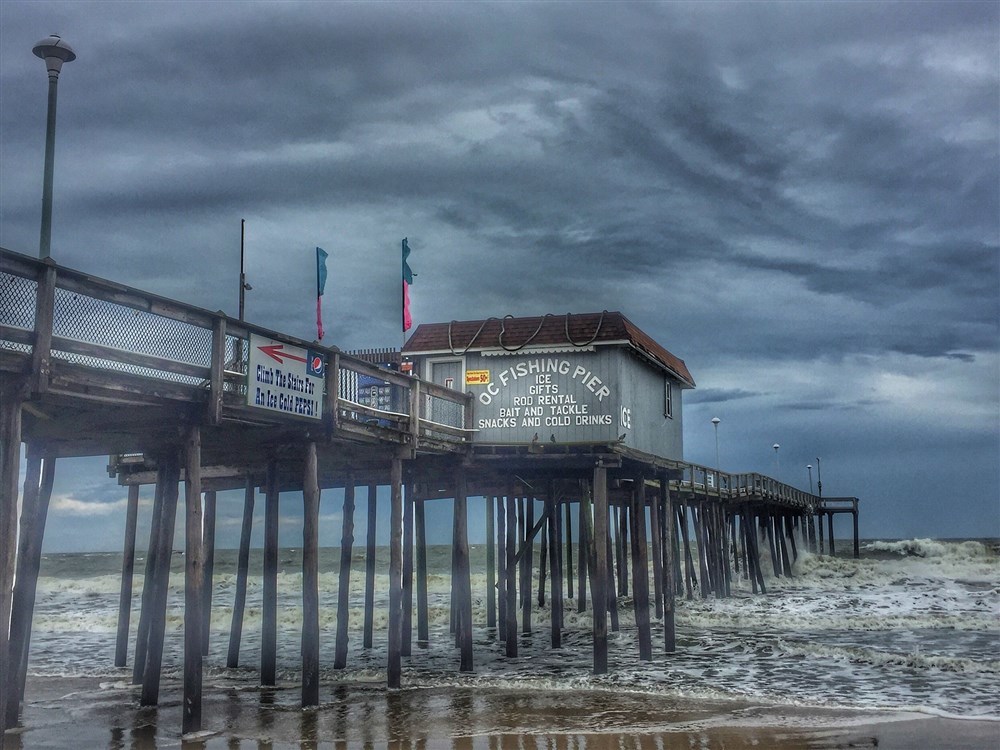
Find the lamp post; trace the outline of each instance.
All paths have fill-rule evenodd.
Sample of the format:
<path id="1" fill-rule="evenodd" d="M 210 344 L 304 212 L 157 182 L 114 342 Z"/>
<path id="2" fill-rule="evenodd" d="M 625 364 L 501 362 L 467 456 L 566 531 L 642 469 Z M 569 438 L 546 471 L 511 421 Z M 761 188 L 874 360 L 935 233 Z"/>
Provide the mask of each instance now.
<path id="1" fill-rule="evenodd" d="M 821 469 L 821 465 L 820 458 L 818 457 L 816 458 L 817 464 L 817 484 L 818 496 L 822 499 L 822 492 Z"/>
<path id="2" fill-rule="evenodd" d="M 778 455 L 778 451 L 780 447 L 779 443 L 775 443 L 772 447 L 773 447 L 775 458 L 775 479 L 778 480 L 780 472 L 780 463 Z"/>
<path id="3" fill-rule="evenodd" d="M 48 103 L 43 188 L 43 193 L 39 256 L 44 259 L 50 257 L 53 176 L 54 168 L 54 150 L 57 98 L 57 88 L 59 73 L 64 62 L 70 62 L 76 59 L 76 55 L 72 48 L 57 35 L 52 35 L 37 43 L 33 48 L 33 53 L 44 60 L 47 66 L 49 82 L 48 89 Z"/>
<path id="4" fill-rule="evenodd" d="M 811 464 L 808 464 L 806 468 L 808 469 L 809 480 L 810 494 L 814 493 L 813 492 L 812 469 L 813 468 Z"/>
<path id="5" fill-rule="evenodd" d="M 714 427 L 715 435 L 715 443 L 716 461 L 715 468 L 720 470 L 719 447 L 718 426 L 721 421 L 721 419 L 717 417 L 713 417 L 711 421 Z"/>

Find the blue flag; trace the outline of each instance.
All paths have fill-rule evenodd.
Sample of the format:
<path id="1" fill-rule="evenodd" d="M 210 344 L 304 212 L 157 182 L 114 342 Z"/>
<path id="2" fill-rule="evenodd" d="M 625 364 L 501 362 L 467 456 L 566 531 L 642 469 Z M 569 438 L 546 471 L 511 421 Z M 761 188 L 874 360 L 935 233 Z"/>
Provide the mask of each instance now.
<path id="1" fill-rule="evenodd" d="M 324 330 L 322 322 L 321 299 L 324 293 L 327 277 L 326 259 L 328 258 L 328 253 L 321 248 L 316 247 L 317 288 L 316 316 L 318 340 L 322 340 L 324 336 Z"/>

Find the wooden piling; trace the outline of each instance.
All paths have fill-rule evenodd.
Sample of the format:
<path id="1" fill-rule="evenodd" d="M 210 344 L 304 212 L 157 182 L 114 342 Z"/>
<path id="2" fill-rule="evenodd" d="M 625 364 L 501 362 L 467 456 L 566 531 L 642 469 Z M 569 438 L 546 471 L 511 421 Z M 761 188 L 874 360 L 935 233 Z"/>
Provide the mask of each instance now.
<path id="1" fill-rule="evenodd" d="M 203 601 L 202 607 L 203 621 L 203 628 L 201 640 L 203 655 L 208 655 L 211 624 L 211 614 L 213 602 L 213 589 L 216 522 L 216 508 L 217 498 L 216 491 L 212 490 L 204 492 L 204 513 L 202 539 L 204 566 L 203 564 L 204 578 L 202 585 Z"/>
<path id="2" fill-rule="evenodd" d="M 506 608 L 507 604 L 506 589 L 507 585 L 506 564 L 506 508 L 504 498 L 496 495 L 496 512 L 497 516 L 496 531 L 497 557 L 497 612 L 498 616 L 497 639 L 501 642 L 506 641 Z"/>
<path id="3" fill-rule="evenodd" d="M 429 644 L 428 580 L 425 505 L 425 500 L 421 499 L 415 501 L 414 516 L 415 530 L 416 589 L 417 597 L 417 647 L 426 648 Z"/>
<path id="4" fill-rule="evenodd" d="M 630 534 L 631 538 L 633 603 L 639 643 L 640 660 L 647 661 L 652 659 L 651 633 L 649 611 L 648 561 L 645 502 L 645 480 L 641 476 L 635 479 L 632 496 L 631 521 Z"/>
<path id="5" fill-rule="evenodd" d="M 461 466 L 456 473 L 456 486 L 454 502 L 455 526 L 456 532 L 455 547 L 457 554 L 457 580 L 458 638 L 460 650 L 460 672 L 473 672 L 472 600 L 468 534 L 467 483 L 465 471 Z"/>
<path id="6" fill-rule="evenodd" d="M 663 595 L 664 597 L 663 584 L 664 567 L 663 562 L 663 531 L 660 513 L 662 501 L 662 496 L 657 496 L 650 504 L 650 516 L 654 590 L 654 602 L 655 616 L 659 619 L 664 616 Z"/>
<path id="7" fill-rule="evenodd" d="M 783 514 L 772 516 L 775 533 L 777 538 L 780 555 L 780 559 L 783 573 L 786 577 L 791 577 L 791 562 L 786 538 L 787 534 L 787 528 L 785 524 L 785 516 Z"/>
<path id="8" fill-rule="evenodd" d="M 662 516 L 665 522 L 665 528 L 666 536 L 663 547 L 666 554 L 664 558 L 664 607 L 663 620 L 665 653 L 674 653 L 676 648 L 675 600 L 677 591 L 675 570 L 678 565 L 675 523 L 675 515 L 673 509 L 668 477 L 664 472 L 660 479 L 660 496 Z"/>
<path id="9" fill-rule="evenodd" d="M 506 640 L 506 656 L 511 657 L 517 656 L 518 647 L 517 640 L 517 603 L 516 578 L 517 570 L 515 562 L 517 535 L 516 510 L 516 500 L 513 495 L 508 494 L 506 501 L 506 512 L 507 516 L 505 556 L 506 562 L 505 572 L 506 576 L 505 592 L 506 602 L 506 618 L 505 622 Z"/>
<path id="10" fill-rule="evenodd" d="M 262 623 L 260 675 L 261 684 L 265 686 L 275 686 L 276 674 L 277 612 L 278 534 L 279 530 L 279 490 L 277 461 L 271 458 L 267 467 L 265 498 L 264 543 L 262 591 Z"/>
<path id="11" fill-rule="evenodd" d="M 693 587 L 692 582 L 696 580 L 693 567 L 693 558 L 690 547 L 689 536 L 689 531 L 687 513 L 687 503 L 682 501 L 677 504 L 678 523 L 680 527 L 685 565 L 684 578 L 685 582 L 686 600 L 693 600 Z"/>
<path id="12" fill-rule="evenodd" d="M 702 599 L 707 599 L 709 594 L 709 577 L 706 553 L 706 538 L 703 520 L 703 504 L 698 503 L 690 507 L 696 542 L 699 562 L 700 594 Z"/>
<path id="13" fill-rule="evenodd" d="M 154 497 L 147 550 L 140 607 L 140 614 L 137 632 L 132 684 L 137 685 L 142 683 L 145 671 L 146 657 L 149 639 L 150 622 L 155 594 L 157 569 L 156 560 L 163 514 L 163 503 L 164 487 L 158 468 L 157 481 L 154 487 Z"/>
<path id="14" fill-rule="evenodd" d="M 402 557 L 402 612 L 401 635 L 401 655 L 409 657 L 412 653 L 413 578 L 414 566 L 413 532 L 414 526 L 413 518 L 415 501 L 415 494 L 413 485 L 409 484 L 405 486 L 403 503 Z"/>
<path id="15" fill-rule="evenodd" d="M 368 485 L 367 500 L 366 562 L 365 607 L 363 631 L 363 648 L 371 649 L 373 645 L 374 605 L 375 578 L 376 568 L 376 532 L 377 510 L 377 486 L 374 482 Z"/>
<path id="16" fill-rule="evenodd" d="M 564 528 L 565 532 L 566 562 L 565 572 L 566 576 L 566 599 L 573 599 L 573 564 L 571 503 L 568 498 L 565 504 L 565 524 Z"/>
<path id="17" fill-rule="evenodd" d="M 8 624 L 11 612 L 15 574 L 16 552 L 18 486 L 21 443 L 21 405 L 25 391 L 24 384 L 19 378 L 7 377 L 0 381 L 0 624 L 0 682 L 0 730 L 7 729 L 6 707 L 11 699 L 9 634 Z M 0 746 L 2 746 L 4 734 L 0 731 Z"/>
<path id="18" fill-rule="evenodd" d="M 855 502 L 854 510 L 852 510 L 853 534 L 853 555 L 854 559 L 859 559 L 860 555 L 859 541 L 859 516 Z"/>
<path id="19" fill-rule="evenodd" d="M 617 535 L 616 544 L 616 550 L 618 557 L 618 577 L 617 590 L 620 596 L 628 596 L 629 586 L 629 570 L 628 566 L 629 546 L 629 512 L 628 503 L 623 502 L 618 507 L 618 520 L 616 528 Z"/>
<path id="20" fill-rule="evenodd" d="M 201 478 L 201 440 L 199 427 L 195 425 L 188 429 L 185 444 L 185 572 L 184 647 L 182 718 L 182 732 L 186 734 L 200 731 L 202 727 L 202 682 L 203 660 L 202 637 L 205 625 L 203 584 L 205 575 L 203 553 L 203 524 Z"/>
<path id="21" fill-rule="evenodd" d="M 131 610 L 134 571 L 135 549 L 138 508 L 139 485 L 130 485 L 128 493 L 120 590 L 115 662 L 115 667 L 125 667 L 127 663 L 128 639 Z"/>
<path id="22" fill-rule="evenodd" d="M 347 661 L 349 630 L 350 579 L 354 537 L 355 489 L 353 477 L 348 476 L 345 485 L 342 518 L 342 536 L 340 548 L 340 558 L 337 613 L 337 631 L 335 647 L 334 669 L 345 669 Z"/>
<path id="23" fill-rule="evenodd" d="M 594 604 L 593 611 L 593 674 L 605 674 L 608 670 L 607 588 L 608 572 L 608 556 L 609 542 L 600 543 L 600 540 L 609 540 L 608 524 L 607 469 L 600 465 L 594 469 L 593 480 L 594 524 L 595 554 L 595 564 L 591 579 Z"/>
<path id="24" fill-rule="evenodd" d="M 522 633 L 529 636 L 532 632 L 531 616 L 532 594 L 533 540 L 531 534 L 534 524 L 534 501 L 532 497 L 527 497 L 522 500 L 525 513 L 524 532 L 522 536 L 523 554 L 521 560 L 521 589 Z"/>
<path id="25" fill-rule="evenodd" d="M 302 614 L 301 651 L 302 676 L 301 681 L 301 707 L 319 705 L 319 586 L 318 559 L 319 551 L 318 530 L 321 495 L 318 479 L 318 464 L 316 442 L 308 442 L 306 452 L 303 482 Z M 343 660 L 346 664 L 346 612 L 342 620 L 341 615 L 346 606 L 346 600 L 343 574 L 344 566 L 343 550 L 345 542 L 348 547 L 347 571 L 350 572 L 350 546 L 353 541 L 353 529 L 354 491 L 353 482 L 349 480 L 345 493 L 340 587 L 338 601 L 338 624 L 335 660 L 340 660 L 343 652 Z"/>
<path id="26" fill-rule="evenodd" d="M 550 622 L 551 644 L 552 648 L 561 648 L 562 584 L 560 570 L 559 514 L 553 485 L 550 481 L 545 501 L 546 505 L 548 541 L 551 586 L 550 609 Z"/>
<path id="27" fill-rule="evenodd" d="M 148 640 L 140 699 L 140 705 L 147 706 L 158 703 L 166 611 L 175 523 L 179 489 L 180 464 L 177 452 L 171 450 L 160 459 L 157 482 L 163 485 L 163 504 L 156 550 L 156 555 L 150 611 Z"/>
<path id="28" fill-rule="evenodd" d="M 255 490 L 252 476 L 248 473 L 246 477 L 244 503 L 239 550 L 237 564 L 237 576 L 232 615 L 227 663 L 228 668 L 238 668 L 246 596 L 253 514 L 255 498 Z"/>
<path id="29" fill-rule="evenodd" d="M 390 476 L 390 551 L 389 592 L 388 642 L 387 683 L 389 688 L 399 688 L 401 684 L 402 597 L 402 527 L 403 523 L 402 472 L 402 461 L 397 455 L 391 459 Z"/>
<path id="30" fill-rule="evenodd" d="M 582 495 L 578 507 L 578 545 L 577 576 L 577 613 L 586 613 L 587 603 L 587 581 L 589 565 L 589 540 L 587 530 L 586 504 Z"/>
<path id="31" fill-rule="evenodd" d="M 540 609 L 545 606 L 546 579 L 548 559 L 548 539 L 549 535 L 548 526 L 551 520 L 546 516 L 545 525 L 540 534 L 539 575 L 537 604 Z M 543 517 L 547 513 L 543 507 Z"/>
<path id="32" fill-rule="evenodd" d="M 487 622 L 487 628 L 496 628 L 496 544 L 495 531 L 494 504 L 492 496 L 488 495 L 484 497 L 486 509 L 486 582 Z"/>
<path id="33" fill-rule="evenodd" d="M 750 556 L 752 569 L 757 581 L 761 594 L 766 594 L 766 588 L 760 562 L 760 555 L 758 541 L 758 532 L 759 524 L 755 522 L 754 516 L 748 509 L 745 513 L 746 534 L 750 552 Z M 755 587 L 754 591 L 756 594 L 757 590 Z"/>
<path id="34" fill-rule="evenodd" d="M 834 513 L 832 512 L 827 513 L 828 522 L 829 552 L 830 556 L 836 556 L 834 532 Z"/>
<path id="35" fill-rule="evenodd" d="M 823 522 L 825 517 L 821 509 L 815 513 L 819 520 L 816 523 L 818 535 L 817 554 L 823 555 L 825 550 L 824 529 Z"/>
<path id="36" fill-rule="evenodd" d="M 10 652 L 9 673 L 12 684 L 8 689 L 7 726 L 13 726 L 16 722 L 24 696 L 30 644 L 31 626 L 41 560 L 41 551 L 48 509 L 54 478 L 55 458 L 44 458 L 44 464 L 38 447 L 29 445 L 26 477 L 22 502 L 21 526 L 16 565 L 16 577 L 12 594 L 10 629 Z"/>

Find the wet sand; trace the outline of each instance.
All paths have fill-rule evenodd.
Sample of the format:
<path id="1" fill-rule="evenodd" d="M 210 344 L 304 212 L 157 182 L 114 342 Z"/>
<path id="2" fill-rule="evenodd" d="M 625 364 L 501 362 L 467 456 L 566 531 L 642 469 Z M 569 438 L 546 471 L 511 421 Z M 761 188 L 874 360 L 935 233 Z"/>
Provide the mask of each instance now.
<path id="1" fill-rule="evenodd" d="M 1000 722 L 944 719 L 917 714 L 895 714 L 769 706 L 635 694 L 564 690 L 530 692 L 487 688 L 441 687 L 388 691 L 379 683 L 348 682 L 324 684 L 319 709 L 304 711 L 298 707 L 299 691 L 294 683 L 266 689 L 253 686 L 252 678 L 205 682 L 203 734 L 181 740 L 181 684 L 168 678 L 162 682 L 160 706 L 153 708 L 138 707 L 139 688 L 90 678 L 30 678 L 22 726 L 6 735 L 5 750 L 76 749 L 140 750 L 179 747 L 213 750 L 275 750 L 288 748 L 389 749 L 510 750 L 591 750 L 709 748 L 845 748 L 985 750 L 1000 747 Z"/>

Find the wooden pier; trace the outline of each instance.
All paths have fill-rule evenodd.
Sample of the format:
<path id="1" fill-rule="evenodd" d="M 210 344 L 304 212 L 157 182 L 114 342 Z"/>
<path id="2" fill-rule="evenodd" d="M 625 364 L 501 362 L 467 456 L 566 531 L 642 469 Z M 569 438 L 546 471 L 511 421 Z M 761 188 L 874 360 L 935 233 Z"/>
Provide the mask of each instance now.
<path id="1" fill-rule="evenodd" d="M 520 633 L 532 632 L 533 570 L 540 571 L 536 606 L 550 606 L 551 645 L 560 647 L 564 606 L 593 610 L 594 672 L 608 671 L 608 631 L 617 629 L 621 596 L 632 597 L 640 659 L 652 659 L 651 621 L 660 621 L 667 653 L 675 650 L 674 599 L 728 595 L 737 575 L 763 593 L 765 577 L 758 544 L 767 544 L 773 577 L 790 575 L 801 544 L 822 553 L 822 519 L 826 515 L 831 533 L 833 513 L 853 512 L 855 556 L 857 552 L 857 498 L 820 498 L 757 473 L 732 474 L 639 450 L 621 440 L 531 441 L 527 444 L 486 443 L 476 437 L 476 396 L 379 365 L 395 353 L 372 351 L 355 356 L 59 266 L 0 249 L 0 675 L 0 703 L 6 727 L 16 725 L 23 698 L 32 612 L 46 512 L 58 457 L 111 455 L 109 472 L 129 488 L 116 665 L 126 667 L 139 485 L 156 486 L 132 674 L 145 706 L 158 703 L 170 555 L 178 504 L 185 512 L 184 691 L 183 733 L 201 729 L 201 671 L 211 609 L 216 492 L 243 489 L 244 513 L 227 666 L 238 666 L 248 572 L 251 526 L 257 491 L 262 491 L 265 513 L 260 684 L 275 684 L 278 512 L 281 492 L 303 493 L 302 706 L 319 703 L 319 638 L 335 638 L 335 668 L 347 666 L 347 604 L 340 598 L 336 633 L 321 633 L 318 612 L 318 516 L 321 490 L 344 487 L 341 595 L 350 572 L 356 490 L 367 491 L 369 517 L 366 556 L 364 645 L 373 643 L 375 489 L 390 486 L 390 547 L 387 685 L 400 686 L 403 656 L 411 654 L 415 610 L 417 642 L 428 640 L 425 504 L 450 500 L 453 507 L 452 623 L 462 671 L 474 671 L 473 625 L 489 627 L 514 657 Z M 473 624 L 467 512 L 470 497 L 487 502 L 487 620 Z M 20 520 L 16 516 L 21 442 L 26 444 L 27 469 Z"/>

